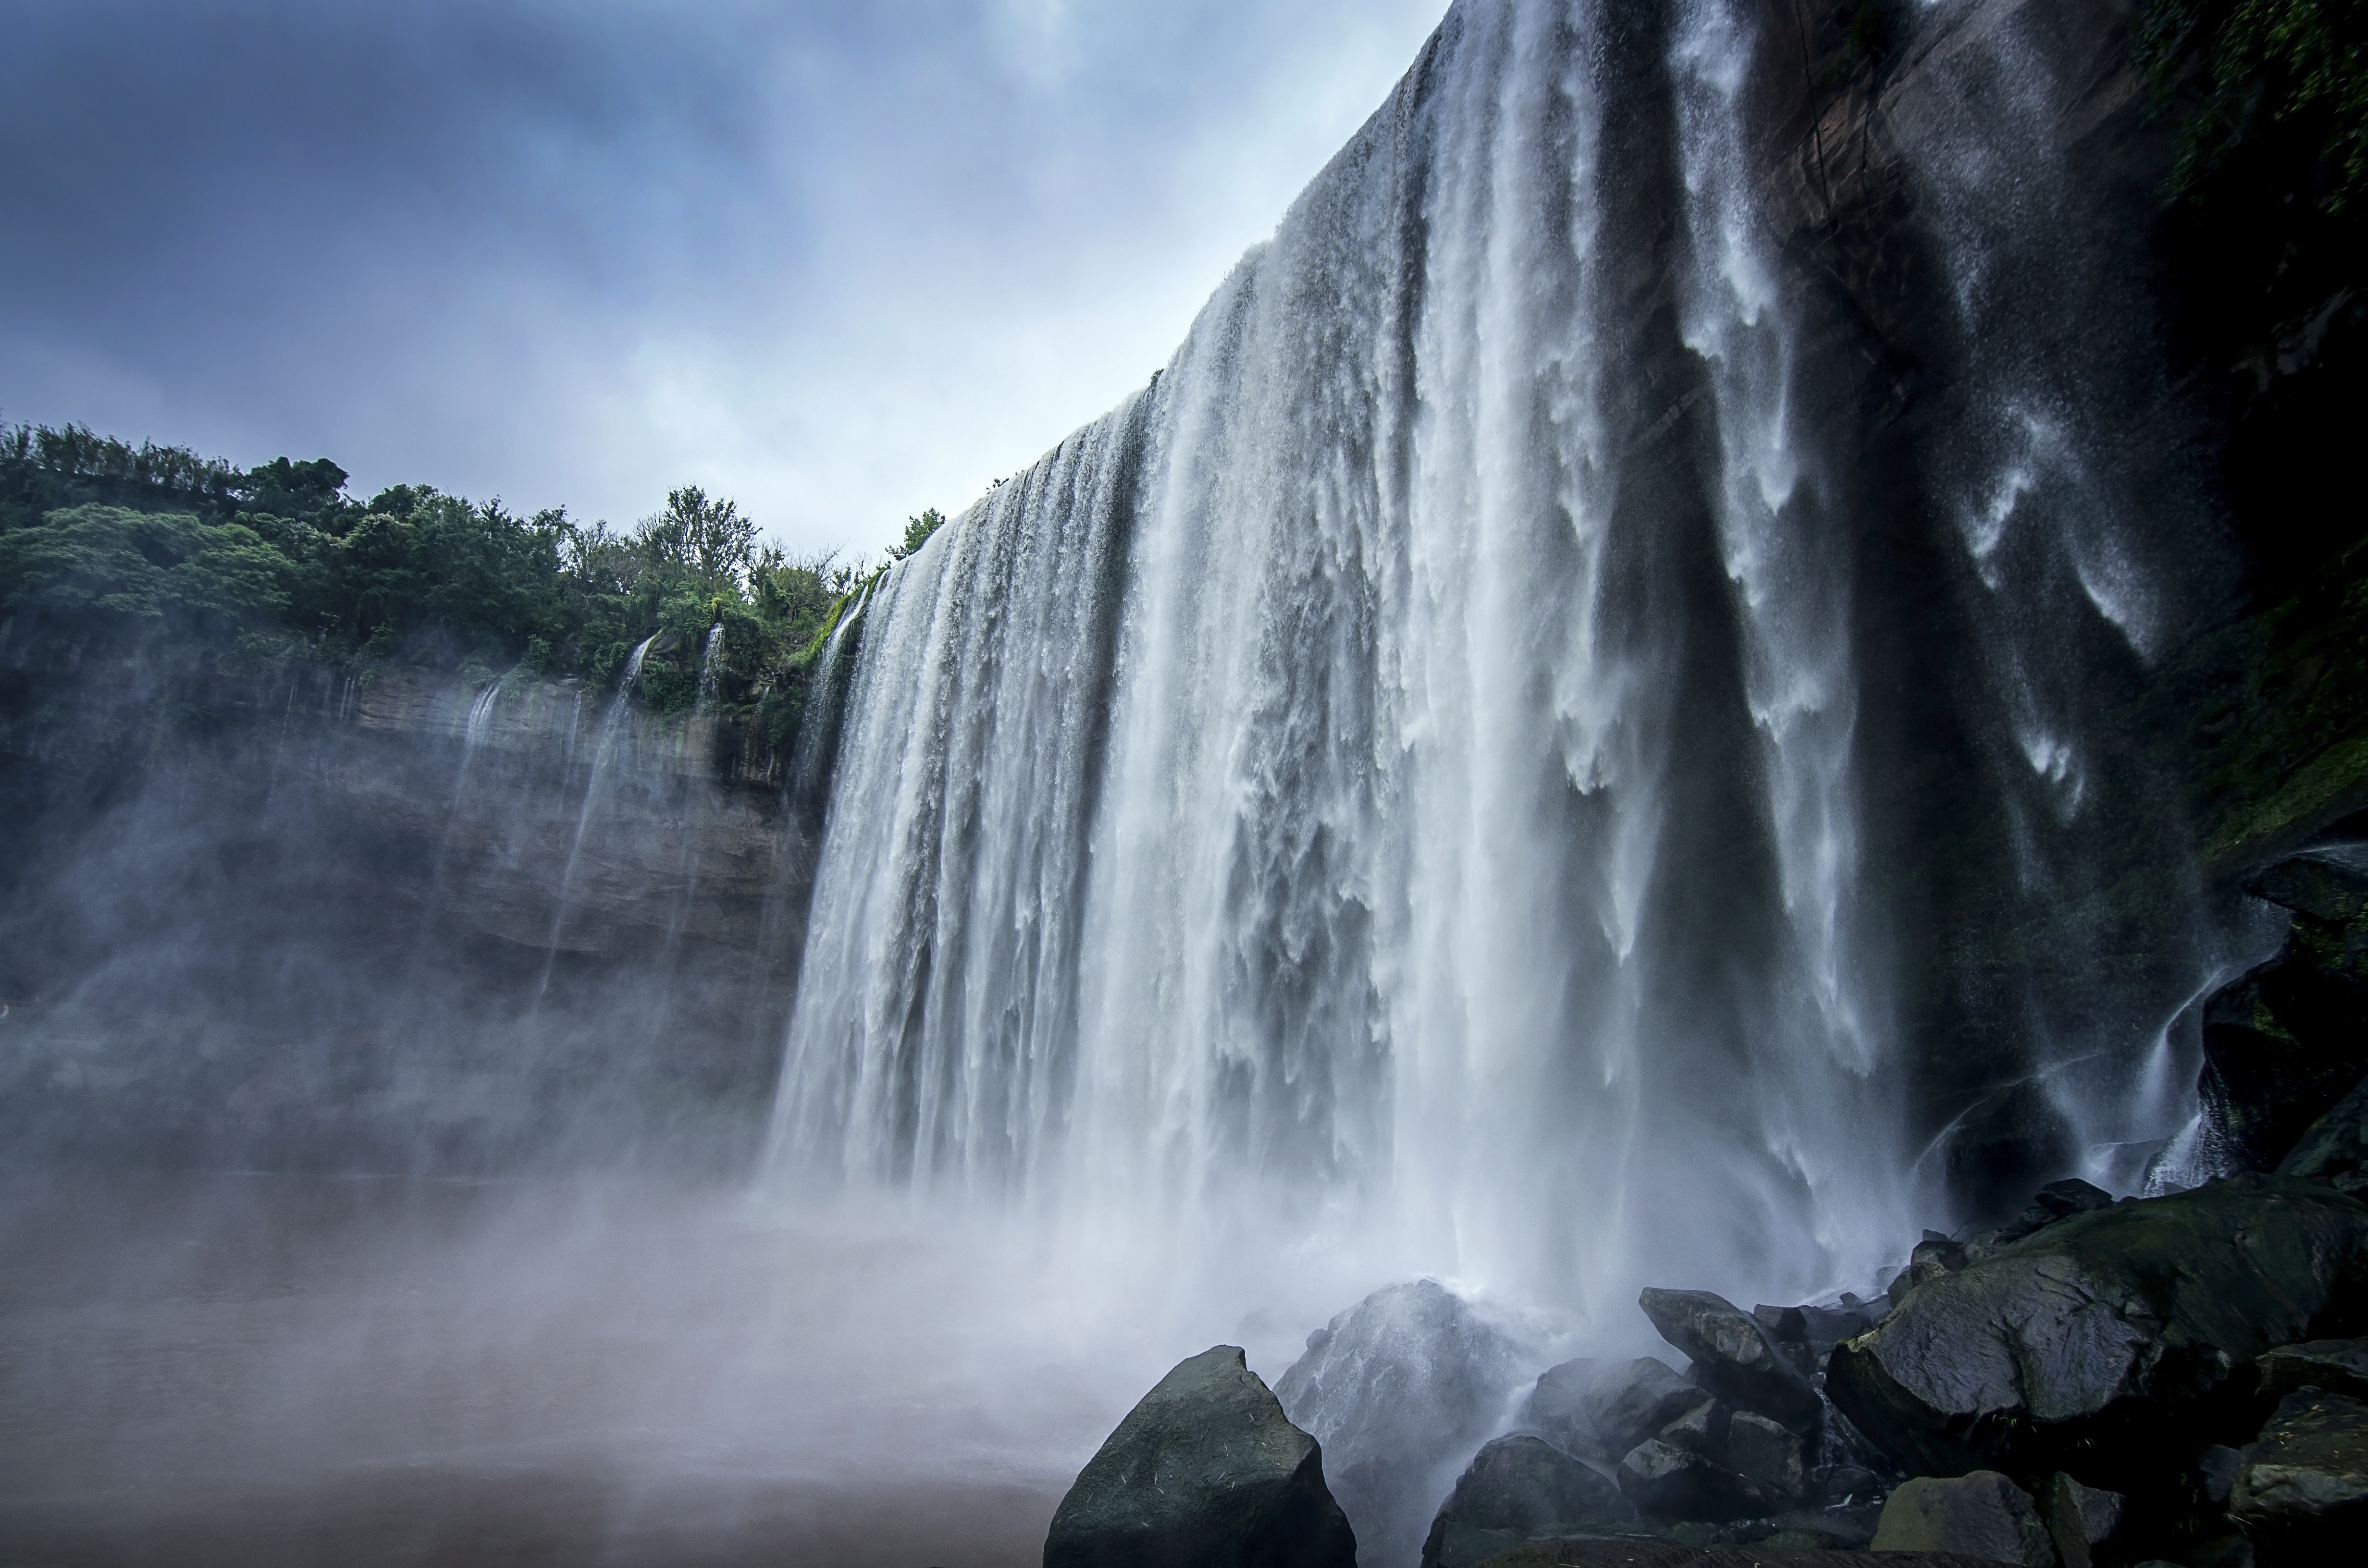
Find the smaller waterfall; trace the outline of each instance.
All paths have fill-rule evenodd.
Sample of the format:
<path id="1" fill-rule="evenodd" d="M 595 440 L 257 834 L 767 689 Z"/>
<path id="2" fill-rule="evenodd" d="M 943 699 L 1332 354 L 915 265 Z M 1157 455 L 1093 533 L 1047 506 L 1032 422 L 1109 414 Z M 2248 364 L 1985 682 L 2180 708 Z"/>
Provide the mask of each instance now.
<path id="1" fill-rule="evenodd" d="M 507 676 L 488 683 L 472 703 L 464 726 L 464 756 L 472 756 L 484 738 L 490 726 L 492 715 Z"/>
<path id="2" fill-rule="evenodd" d="M 632 649 L 602 722 L 568 856 L 558 888 L 541 982 L 537 991 L 538 1001 L 547 993 L 564 933 L 587 829 L 612 767 L 613 756 L 630 714 L 631 702 L 648 651 L 657 639 L 655 633 Z"/>
<path id="3" fill-rule="evenodd" d="M 712 626 L 705 637 L 698 685 L 697 711 L 705 711 L 712 703 L 718 692 L 723 665 L 724 627 L 720 620 Z"/>

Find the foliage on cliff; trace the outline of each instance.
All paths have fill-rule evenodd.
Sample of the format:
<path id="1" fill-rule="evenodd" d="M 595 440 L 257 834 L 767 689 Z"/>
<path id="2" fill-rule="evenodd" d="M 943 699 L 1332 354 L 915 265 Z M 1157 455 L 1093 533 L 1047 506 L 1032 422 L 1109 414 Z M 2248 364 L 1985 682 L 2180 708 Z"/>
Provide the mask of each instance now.
<path id="1" fill-rule="evenodd" d="M 2236 617 L 2163 673 L 2164 684 L 2184 690 L 2202 726 L 2203 838 L 2214 862 L 2232 869 L 2368 804 L 2368 711 L 2357 696 L 2368 676 L 2368 516 L 2345 502 L 2357 415 L 2368 395 L 2368 0 L 2142 0 L 2133 17 L 2132 50 L 2175 137 L 2160 233 L 2174 352 L 2227 433 L 2219 454 L 2219 485 L 2249 558 L 2250 574 Z"/>
<path id="2" fill-rule="evenodd" d="M 755 526 L 733 503 L 690 486 L 669 493 L 665 510 L 630 529 L 575 523 L 561 508 L 523 516 L 418 485 L 395 485 L 361 503 L 345 496 L 346 472 L 328 460 L 276 461 L 245 472 L 179 448 L 131 445 L 73 426 L 0 428 L 0 609 L 17 635 L 73 638 L 169 631 L 243 663 L 301 656 L 365 667 L 397 660 L 459 669 L 485 679 L 503 667 L 611 681 L 633 646 L 655 636 L 642 696 L 664 710 L 689 708 L 706 675 L 711 697 L 772 706 L 789 717 L 827 625 L 862 571 L 827 557 L 797 561 L 757 542 Z M 707 633 L 723 625 L 714 667 L 701 672 Z"/>

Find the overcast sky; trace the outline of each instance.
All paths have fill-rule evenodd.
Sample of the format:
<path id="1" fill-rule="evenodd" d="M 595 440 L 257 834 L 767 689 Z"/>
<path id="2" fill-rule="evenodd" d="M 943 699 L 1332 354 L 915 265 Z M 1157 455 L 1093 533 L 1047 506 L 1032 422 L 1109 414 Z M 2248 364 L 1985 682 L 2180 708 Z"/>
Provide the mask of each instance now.
<path id="1" fill-rule="evenodd" d="M 656 510 L 667 487 L 691 482 L 735 497 L 785 544 L 875 553 L 925 505 L 955 510 L 1149 378 L 1225 271 L 1384 97 L 1446 7 L 1440 0 L 0 0 L 0 422 L 81 423 L 253 463 L 279 455 L 334 457 L 360 495 L 399 480 L 624 522 Z"/>

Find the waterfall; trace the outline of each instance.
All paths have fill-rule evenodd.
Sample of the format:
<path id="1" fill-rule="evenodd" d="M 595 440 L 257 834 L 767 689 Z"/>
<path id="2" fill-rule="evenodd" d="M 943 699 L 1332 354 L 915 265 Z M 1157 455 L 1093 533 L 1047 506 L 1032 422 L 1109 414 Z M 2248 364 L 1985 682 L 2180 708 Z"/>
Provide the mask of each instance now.
<path id="1" fill-rule="evenodd" d="M 636 645 L 629 653 L 600 727 L 569 848 L 559 881 L 541 980 L 536 994 L 538 1003 L 547 994 L 566 926 L 570 904 L 587 832 L 613 764 L 615 753 L 628 725 L 632 702 L 647 653 L 658 638 L 655 633 Z"/>
<path id="2" fill-rule="evenodd" d="M 1921 668 L 1870 667 L 1869 541 L 1910 526 L 1869 501 L 1867 398 L 1789 223 L 1834 233 L 1835 181 L 1753 117 L 1784 91 L 1806 98 L 1804 147 L 1829 106 L 1787 8 L 1739 0 L 1464 0 L 1392 97 L 1227 278 L 1153 384 L 958 517 L 878 585 L 854 660 L 771 1147 L 780 1178 L 1033 1206 L 1059 1222 L 1263 1248 L 1353 1251 L 1374 1277 L 1437 1270 L 1618 1322 L 1646 1280 L 1765 1292 L 1864 1283 L 1942 1200 L 1913 1162 L 1940 1074 L 1910 1037 L 1931 1012 L 1930 900 L 1872 861 L 1914 815 L 1869 776 L 1910 707 L 2028 759 L 1984 788 L 2008 815 L 2054 798 L 2057 860 L 2072 858 L 2086 715 L 2048 697 L 2066 638 L 2142 667 L 2171 623 L 2141 539 L 2071 497 L 2012 526 L 2035 539 L 2046 616 L 2014 602 L 2012 551 L 1980 532 L 2040 448 L 2070 474 L 2115 439 L 2099 419 L 2051 426 L 2014 390 L 2057 374 L 2056 403 L 2078 405 L 2078 346 L 2013 347 L 2051 323 L 1986 315 L 2001 277 L 2043 298 L 2058 258 L 2034 237 L 2083 196 L 2039 127 L 1936 112 L 1883 153 L 1920 182 L 1953 301 L 1958 399 L 1939 435 L 1895 445 L 1958 532 L 1967 642 L 1907 643 Z M 1926 9 L 1869 126 L 2014 64 L 1969 36 L 2042 28 L 2041 7 L 1973 4 Z M 1988 208 L 1995 233 L 1960 224 L 1954 185 L 2046 165 L 2054 185 Z M 2150 348 L 2089 344 L 2110 374 Z M 2087 1038 L 2032 1048 L 2050 1062 L 2096 1050 Z"/>
<path id="3" fill-rule="evenodd" d="M 697 691 L 697 707 L 700 711 L 705 711 L 712 704 L 718 692 L 723 665 L 723 643 L 724 628 L 720 620 L 711 627 L 704 639 Z"/>

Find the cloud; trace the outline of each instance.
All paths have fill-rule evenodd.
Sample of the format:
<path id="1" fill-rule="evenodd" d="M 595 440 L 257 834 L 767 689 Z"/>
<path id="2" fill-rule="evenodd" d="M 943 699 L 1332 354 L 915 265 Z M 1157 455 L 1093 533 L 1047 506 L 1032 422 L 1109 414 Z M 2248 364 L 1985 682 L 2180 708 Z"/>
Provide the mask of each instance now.
<path id="1" fill-rule="evenodd" d="M 404 480 L 623 519 L 653 509 L 667 485 L 693 481 L 733 494 L 792 545 L 877 548 L 922 506 L 958 506 L 1148 378 L 1230 264 L 1384 96 L 1436 20 L 1440 0 L 1178 0 L 1160 7 L 1063 0 L 882 0 L 866 5 L 437 0 L 361 6 L 273 0 L 18 0 L 0 72 L 0 148 L 13 187 L 0 237 L 0 414 L 188 443 L 240 460 L 331 454 L 370 486 Z"/>

